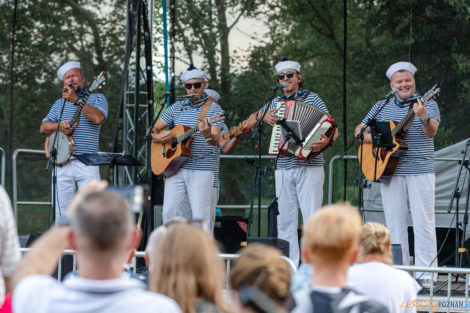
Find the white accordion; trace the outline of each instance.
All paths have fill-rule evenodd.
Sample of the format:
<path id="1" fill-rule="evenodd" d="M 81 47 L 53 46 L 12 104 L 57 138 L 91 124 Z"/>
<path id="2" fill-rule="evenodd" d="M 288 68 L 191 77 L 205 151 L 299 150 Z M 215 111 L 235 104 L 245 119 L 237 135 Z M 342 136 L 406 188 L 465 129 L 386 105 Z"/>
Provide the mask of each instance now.
<path id="1" fill-rule="evenodd" d="M 321 135 L 324 134 L 330 138 L 330 144 L 332 143 L 333 135 L 336 128 L 336 123 L 332 117 L 327 113 L 325 113 L 318 108 L 310 104 L 301 101 L 289 100 L 285 102 L 283 101 L 276 103 L 276 108 L 279 119 L 285 118 L 287 122 L 295 121 L 300 131 L 299 136 L 302 141 L 300 145 L 294 142 L 284 142 L 282 126 L 277 124 L 273 128 L 268 154 L 273 155 L 280 154 L 284 156 L 294 156 L 302 160 L 310 160 L 324 150 L 317 152 L 313 152 L 310 148 L 313 143 L 321 139 Z"/>

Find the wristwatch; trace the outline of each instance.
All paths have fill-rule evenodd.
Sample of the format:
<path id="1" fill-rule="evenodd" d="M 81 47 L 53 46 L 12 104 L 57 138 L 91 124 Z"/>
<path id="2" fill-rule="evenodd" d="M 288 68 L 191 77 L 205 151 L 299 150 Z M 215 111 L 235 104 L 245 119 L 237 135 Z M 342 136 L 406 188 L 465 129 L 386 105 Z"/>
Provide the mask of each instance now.
<path id="1" fill-rule="evenodd" d="M 428 125 L 430 121 L 431 118 L 428 116 L 429 117 L 425 120 L 421 120 L 420 118 L 421 123 L 424 125 Z"/>

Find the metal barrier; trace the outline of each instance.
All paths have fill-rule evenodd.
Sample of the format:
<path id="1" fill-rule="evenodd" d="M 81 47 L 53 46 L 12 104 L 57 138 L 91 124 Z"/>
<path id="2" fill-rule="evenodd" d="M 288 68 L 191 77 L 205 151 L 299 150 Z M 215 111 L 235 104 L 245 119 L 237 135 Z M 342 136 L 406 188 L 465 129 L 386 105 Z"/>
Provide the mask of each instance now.
<path id="1" fill-rule="evenodd" d="M 6 157 L 4 149 L 0 147 L 1 159 L 1 171 L 0 184 L 4 186 L 5 186 L 5 180 L 6 162 Z"/>
<path id="2" fill-rule="evenodd" d="M 230 273 L 231 266 L 231 262 L 240 256 L 237 254 L 219 254 L 219 256 L 225 263 L 225 273 L 227 278 L 229 277 Z M 135 256 L 132 260 L 130 264 L 131 268 L 132 268 L 134 273 L 136 273 L 136 266 L 137 262 L 136 259 L 145 257 L 145 251 L 137 251 Z M 66 255 L 73 255 L 73 265 L 72 267 L 75 272 L 77 266 L 75 253 L 76 251 L 74 250 L 67 249 L 62 251 L 62 257 Z M 282 257 L 287 263 L 292 274 L 296 273 L 296 268 L 293 262 L 288 258 L 282 255 Z M 58 280 L 61 281 L 62 279 L 62 263 L 59 259 L 58 266 Z M 31 248 L 20 248 L 20 250 L 23 254 L 29 251 Z M 226 278 L 226 286 L 227 290 L 229 289 L 228 280 Z"/>
<path id="3" fill-rule="evenodd" d="M 340 156 L 342 155 L 337 155 L 333 157 L 332 157 L 329 163 L 329 171 L 328 192 L 328 204 L 332 204 L 332 200 L 333 182 L 333 165 L 336 160 L 341 159 L 345 159 L 349 160 L 352 159 L 356 160 L 359 158 L 355 155 L 346 155 L 342 157 Z M 459 161 L 462 159 L 460 158 L 434 158 L 434 161 Z"/>
<path id="4" fill-rule="evenodd" d="M 15 219 L 17 222 L 17 211 L 18 205 L 51 205 L 51 202 L 27 201 L 18 201 L 17 197 L 18 193 L 17 178 L 17 158 L 19 154 L 39 154 L 44 155 L 44 151 L 42 150 L 20 149 L 14 151 L 12 159 L 12 172 L 13 178 L 12 176 L 13 190 L 13 203 Z"/>
<path id="5" fill-rule="evenodd" d="M 439 267 L 435 268 L 408 266 L 394 266 L 395 268 L 403 270 L 413 274 L 416 272 L 423 272 L 441 274 L 446 276 L 445 280 L 439 279 L 436 286 L 431 285 L 428 293 L 419 295 L 418 294 L 417 303 L 412 303 L 419 312 L 425 311 L 426 312 L 470 312 L 469 296 L 469 284 L 466 282 L 470 282 L 470 269 L 466 268 L 461 268 Z M 455 275 L 465 275 L 464 281 L 465 285 L 463 292 L 463 296 L 458 296 L 458 292 L 452 289 L 452 280 Z M 225 262 L 225 275 L 229 278 L 232 261 L 240 256 L 236 254 L 219 254 L 220 259 Z M 135 274 L 136 272 L 136 259 L 144 257 L 145 251 L 138 251 L 130 264 Z M 440 303 L 464 303 L 469 304 L 465 307 L 458 308 L 449 306 L 443 307 L 438 307 Z M 76 270 L 75 250 L 64 250 L 61 256 L 69 255 L 73 255 L 73 270 Z M 291 260 L 286 257 L 282 257 L 288 264 L 292 274 L 296 273 L 296 268 Z M 62 280 L 61 262 L 58 262 L 58 281 Z M 229 284 L 228 279 L 225 279 L 225 289 L 229 290 Z M 21 252 L 24 253 L 30 250 L 30 248 L 20 248 Z M 439 292 L 442 292 L 445 285 L 445 295 L 439 295 Z"/>

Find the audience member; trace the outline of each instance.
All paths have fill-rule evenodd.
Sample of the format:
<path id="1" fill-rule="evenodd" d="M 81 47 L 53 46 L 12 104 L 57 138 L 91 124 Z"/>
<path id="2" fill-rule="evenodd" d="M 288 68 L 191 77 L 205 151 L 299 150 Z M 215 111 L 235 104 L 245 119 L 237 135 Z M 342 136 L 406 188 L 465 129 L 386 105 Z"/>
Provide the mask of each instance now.
<path id="1" fill-rule="evenodd" d="M 259 305 L 270 301 L 262 301 L 263 297 L 258 300 L 256 294 L 251 294 L 247 300 L 241 293 L 245 287 L 254 287 L 266 296 L 275 304 L 283 308 L 289 295 L 290 271 L 289 267 L 286 261 L 282 259 L 282 253 L 274 248 L 260 244 L 253 243 L 242 249 L 239 258 L 234 261 L 234 265 L 230 273 L 229 280 L 232 291 L 232 297 L 233 311 L 239 313 L 252 312 L 253 308 L 257 311 L 273 311 L 267 309 L 259 308 Z"/>
<path id="2" fill-rule="evenodd" d="M 19 263 L 21 259 L 21 256 L 19 248 L 19 242 L 16 224 L 14 218 L 10 200 L 4 188 L 0 184 L 0 303 L 2 303 L 6 293 L 11 292 L 10 285 L 10 278 Z"/>
<path id="3" fill-rule="evenodd" d="M 314 272 L 312 280 L 312 286 L 294 292 L 288 304 L 288 309 L 293 313 L 320 312 L 324 313 L 345 312 L 389 312 L 384 306 L 368 297 L 357 293 L 347 287 L 347 272 L 349 267 L 355 260 L 359 251 L 358 245 L 361 226 L 361 219 L 357 211 L 347 204 L 338 204 L 325 207 L 312 215 L 304 226 L 304 247 L 302 252 L 304 261 L 312 265 Z"/>
<path id="4" fill-rule="evenodd" d="M 416 312 L 416 307 L 412 308 L 401 307 L 401 304 L 413 301 L 417 299 L 417 294 L 420 289 L 419 285 L 407 272 L 391 267 L 392 259 L 390 239 L 390 233 L 386 227 L 382 224 L 369 222 L 362 226 L 360 238 L 360 250 L 357 262 L 359 263 L 354 265 L 348 270 L 348 285 L 355 290 L 369 296 L 383 304 L 388 308 L 390 312 Z"/>
<path id="5" fill-rule="evenodd" d="M 166 295 L 175 300 L 180 306 L 184 313 L 228 312 L 228 307 L 222 295 L 223 272 L 221 260 L 218 256 L 218 250 L 211 236 L 201 228 L 185 223 L 178 222 L 167 226 L 167 230 L 163 240 L 157 240 L 157 246 L 150 256 L 150 275 L 149 290 Z"/>
<path id="6" fill-rule="evenodd" d="M 126 200 L 118 193 L 104 189 L 107 185 L 103 182 L 94 182 L 87 185 L 78 192 L 67 211 L 70 216 L 71 226 L 59 225 L 53 227 L 36 241 L 31 251 L 27 253 L 13 276 L 14 289 L 13 298 L 13 308 L 16 313 L 31 312 L 153 312 L 181 313 L 176 303 L 165 296 L 145 291 L 143 283 L 123 275 L 123 266 L 135 244 L 137 236 L 133 215 Z M 63 250 L 69 244 L 76 252 L 80 270 L 77 277 L 72 278 L 61 284 L 48 275 L 52 273 Z"/>

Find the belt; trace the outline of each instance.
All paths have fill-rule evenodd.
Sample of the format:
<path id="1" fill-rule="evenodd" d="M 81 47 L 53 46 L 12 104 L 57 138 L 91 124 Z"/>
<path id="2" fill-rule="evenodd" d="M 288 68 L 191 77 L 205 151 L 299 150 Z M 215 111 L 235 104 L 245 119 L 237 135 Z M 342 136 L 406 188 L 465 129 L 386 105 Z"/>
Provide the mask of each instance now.
<path id="1" fill-rule="evenodd" d="M 77 158 L 73 156 L 72 156 L 64 163 L 60 164 L 56 164 L 57 167 L 61 167 L 66 165 L 70 163 Z"/>

